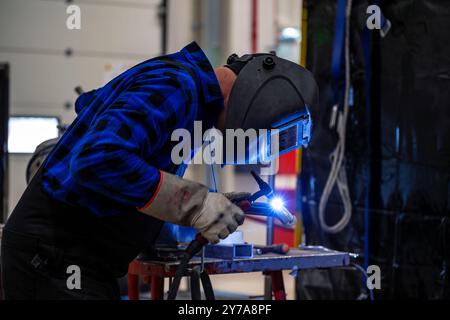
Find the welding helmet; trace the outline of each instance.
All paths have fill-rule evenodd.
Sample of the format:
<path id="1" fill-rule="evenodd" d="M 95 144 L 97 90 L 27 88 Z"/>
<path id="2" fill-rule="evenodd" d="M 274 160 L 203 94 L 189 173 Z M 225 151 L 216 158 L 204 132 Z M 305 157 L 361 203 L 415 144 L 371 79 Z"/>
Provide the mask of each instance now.
<path id="1" fill-rule="evenodd" d="M 267 131 L 268 136 L 263 145 L 259 142 L 258 154 L 259 160 L 267 161 L 283 154 L 307 145 L 311 138 L 312 121 L 309 109 L 318 103 L 318 89 L 315 79 L 311 73 L 297 64 L 278 57 L 274 53 L 245 55 L 240 57 L 235 54 L 231 55 L 228 59 L 226 67 L 232 70 L 238 76 L 230 94 L 225 122 L 225 129 L 239 129 L 246 130 L 251 129 Z M 277 137 L 277 149 L 270 144 Z"/>

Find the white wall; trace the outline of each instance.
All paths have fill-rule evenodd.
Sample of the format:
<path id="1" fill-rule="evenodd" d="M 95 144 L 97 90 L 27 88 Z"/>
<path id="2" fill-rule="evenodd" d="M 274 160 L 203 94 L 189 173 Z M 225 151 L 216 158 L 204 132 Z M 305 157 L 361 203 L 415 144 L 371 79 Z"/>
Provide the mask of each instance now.
<path id="1" fill-rule="evenodd" d="M 301 21 L 302 0 L 277 0 L 277 21 L 280 27 L 286 27 L 299 26 Z"/>
<path id="2" fill-rule="evenodd" d="M 66 25 L 66 2 L 62 0 L 0 0 L 0 61 L 10 62 L 11 78 L 10 114 L 52 115 L 60 117 L 63 122 L 71 123 L 75 116 L 73 109 L 65 109 L 66 102 L 73 104 L 76 98 L 74 88 L 80 84 L 86 90 L 101 86 L 117 71 L 141 61 L 160 54 L 161 31 L 157 15 L 157 6 L 160 0 L 123 0 L 116 2 L 94 0 L 72 1 L 81 8 L 81 30 L 67 30 Z M 30 156 L 24 155 L 9 155 L 9 207 L 11 212 L 25 188 L 25 168 Z M 70 58 L 64 55 L 65 48 L 71 48 L 74 54 Z"/>
<path id="3" fill-rule="evenodd" d="M 258 52 L 266 52 L 276 49 L 279 29 L 283 27 L 300 27 L 302 0 L 258 0 Z M 223 54 L 226 55 L 234 51 L 238 54 L 242 54 L 251 52 L 251 38 L 252 26 L 251 22 L 252 8 L 252 0 L 221 0 L 226 2 L 226 10 L 224 13 L 226 22 L 224 26 L 226 29 L 224 43 Z"/>
<path id="4" fill-rule="evenodd" d="M 168 43 L 167 48 L 168 52 L 175 52 L 179 50 L 187 44 L 195 40 L 193 33 L 193 28 L 194 20 L 193 22 L 194 10 L 194 0 L 169 0 L 168 17 Z"/>
<path id="5" fill-rule="evenodd" d="M 225 35 L 222 52 L 225 58 L 231 53 L 236 53 L 240 55 L 244 54 L 251 53 L 252 49 L 252 0 L 221 0 L 226 2 L 224 17 L 225 21 L 224 25 L 225 31 Z M 275 48 L 275 15 L 274 7 L 277 0 L 258 0 L 258 51 L 263 52 L 267 52 Z"/>

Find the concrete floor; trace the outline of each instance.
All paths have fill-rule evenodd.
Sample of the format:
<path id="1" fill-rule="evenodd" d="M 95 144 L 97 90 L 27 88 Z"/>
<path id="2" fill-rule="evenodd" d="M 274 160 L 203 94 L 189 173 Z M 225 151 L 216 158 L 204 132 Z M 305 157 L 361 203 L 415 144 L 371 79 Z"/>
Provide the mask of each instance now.
<path id="1" fill-rule="evenodd" d="M 231 294 L 231 293 L 243 299 L 254 298 L 262 299 L 264 292 L 264 276 L 260 273 L 249 273 L 245 274 L 217 275 L 211 277 L 214 289 L 218 297 L 221 295 Z M 287 298 L 291 300 L 295 299 L 295 281 L 293 277 L 289 275 L 289 271 L 285 271 L 283 274 Z"/>
<path id="2" fill-rule="evenodd" d="M 211 279 L 215 295 L 217 300 L 262 300 L 264 293 L 264 276 L 259 272 L 257 273 L 234 274 L 224 275 L 215 275 L 211 276 Z M 295 281 L 293 277 L 289 275 L 289 271 L 285 271 L 283 274 L 286 292 L 288 300 L 295 300 Z M 177 298 L 183 300 L 190 300 L 190 293 L 188 290 L 188 282 L 186 277 L 181 283 Z M 150 293 L 147 291 L 142 291 L 146 286 L 141 287 L 141 299 L 146 300 L 150 299 Z M 165 293 L 167 294 L 169 287 L 167 279 L 165 280 Z"/>

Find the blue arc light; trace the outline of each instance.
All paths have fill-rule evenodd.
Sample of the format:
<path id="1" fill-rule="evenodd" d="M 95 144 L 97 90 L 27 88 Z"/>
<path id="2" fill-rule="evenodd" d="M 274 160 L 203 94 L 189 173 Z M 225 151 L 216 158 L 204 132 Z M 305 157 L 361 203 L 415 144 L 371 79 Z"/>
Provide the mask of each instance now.
<path id="1" fill-rule="evenodd" d="M 276 197 L 270 200 L 270 205 L 274 211 L 280 211 L 284 209 L 285 208 L 285 204 L 283 200 L 279 197 Z"/>

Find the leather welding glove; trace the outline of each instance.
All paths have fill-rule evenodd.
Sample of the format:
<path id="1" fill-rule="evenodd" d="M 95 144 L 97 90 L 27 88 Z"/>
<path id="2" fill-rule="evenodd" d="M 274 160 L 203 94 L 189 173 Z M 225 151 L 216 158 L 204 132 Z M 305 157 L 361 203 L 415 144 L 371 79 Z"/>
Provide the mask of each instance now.
<path id="1" fill-rule="evenodd" d="M 230 193 L 226 193 L 224 194 L 227 199 L 234 203 L 247 200 L 251 197 L 252 194 L 247 192 L 232 192 Z"/>
<path id="2" fill-rule="evenodd" d="M 235 232 L 239 225 L 243 224 L 245 217 L 243 211 L 229 200 L 222 193 L 213 193 L 209 192 L 207 187 L 201 184 L 187 180 L 165 172 L 161 172 L 160 182 L 158 188 L 150 202 L 144 208 L 138 209 L 143 213 L 161 220 L 179 225 L 194 227 L 212 244 L 216 244 L 222 239 L 227 238 L 231 233 Z"/>

